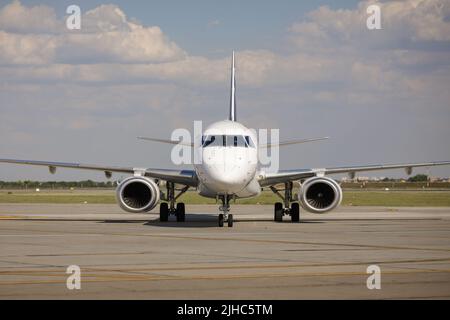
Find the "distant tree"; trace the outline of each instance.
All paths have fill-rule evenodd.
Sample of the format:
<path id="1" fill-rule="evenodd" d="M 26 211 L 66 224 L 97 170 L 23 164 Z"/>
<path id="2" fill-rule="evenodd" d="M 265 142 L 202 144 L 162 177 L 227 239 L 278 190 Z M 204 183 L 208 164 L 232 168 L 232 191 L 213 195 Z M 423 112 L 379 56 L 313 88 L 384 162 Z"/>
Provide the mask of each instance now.
<path id="1" fill-rule="evenodd" d="M 28 180 L 22 181 L 0 181 L 0 189 L 33 189 L 37 188 L 44 189 L 59 189 L 82 188 L 112 188 L 117 186 L 117 182 L 107 181 L 109 182 L 101 181 L 99 182 L 90 180 L 78 181 L 34 181 Z"/>
<path id="2" fill-rule="evenodd" d="M 428 181 L 428 176 L 424 174 L 418 174 L 414 176 L 409 178 L 408 181 L 411 182 L 424 182 Z"/>

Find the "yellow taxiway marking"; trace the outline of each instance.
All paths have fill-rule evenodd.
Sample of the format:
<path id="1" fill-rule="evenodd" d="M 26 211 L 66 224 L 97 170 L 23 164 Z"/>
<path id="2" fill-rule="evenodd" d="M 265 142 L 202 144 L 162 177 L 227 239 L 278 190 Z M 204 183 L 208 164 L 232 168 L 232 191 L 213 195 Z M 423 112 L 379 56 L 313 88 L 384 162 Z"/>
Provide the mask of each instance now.
<path id="1" fill-rule="evenodd" d="M 222 266 L 214 265 L 192 266 L 166 267 L 159 267 L 123 269 L 110 269 L 91 267 L 84 267 L 83 270 L 89 272 L 124 272 L 139 272 L 146 271 L 150 272 L 159 271 L 170 271 L 221 270 L 231 270 L 236 269 L 240 270 L 251 269 L 273 269 L 296 268 L 319 267 L 359 266 L 366 266 L 370 262 L 364 261 L 360 262 L 325 263 L 307 263 L 301 264 L 297 263 L 275 264 L 251 264 L 221 265 Z M 24 269 L 18 270 L 0 270 L 0 275 L 43 275 L 61 275 L 62 269 L 57 267 L 53 268 L 32 269 L 28 270 Z M 374 263 L 387 266 L 392 264 L 415 263 L 444 262 L 450 262 L 450 258 L 438 258 L 434 259 L 415 259 L 376 261 Z"/>
<path id="2" fill-rule="evenodd" d="M 137 233 L 119 233 L 115 232 L 109 233 L 92 233 L 72 232 L 68 231 L 62 233 L 55 231 L 28 230 L 34 232 L 42 232 L 51 233 L 55 235 L 65 236 L 69 234 L 73 235 L 82 236 L 90 235 L 93 236 L 118 236 L 127 237 L 131 236 L 136 237 L 164 238 L 175 239 L 192 240 L 215 241 L 232 241 L 254 243 L 282 244 L 305 245 L 328 246 L 334 247 L 337 246 L 355 248 L 353 247 L 386 250 L 412 250 L 429 251 L 450 252 L 450 248 L 435 248 L 419 247 L 397 246 L 388 246 L 367 244 L 361 243 L 362 244 L 349 243 L 327 242 L 319 242 L 303 241 L 289 240 L 267 239 L 252 239 L 237 237 L 214 237 L 192 236 L 185 236 L 173 234 L 159 234 Z M 7 229 L 10 230 L 17 230 L 15 229 Z M 33 234 L 29 235 L 33 237 Z"/>
<path id="3" fill-rule="evenodd" d="M 270 274 L 232 275 L 208 275 L 186 276 L 154 276 L 144 275 L 140 276 L 136 275 L 99 275 L 91 274 L 92 277 L 98 277 L 94 279 L 85 279 L 81 282 L 109 282 L 132 281 L 156 281 L 179 280 L 223 280 L 244 279 L 267 278 L 296 277 L 319 277 L 342 276 L 368 276 L 365 272 L 328 272 L 316 273 L 294 273 L 278 274 L 280 273 Z M 25 281 L 6 281 L 0 282 L 0 285 L 12 285 L 35 284 L 54 284 L 64 282 L 66 278 L 61 278 L 61 280 L 47 280 Z M 386 271 L 382 273 L 385 275 L 399 275 L 408 274 L 431 273 L 450 273 L 450 269 L 440 270 L 425 270 L 415 269 L 417 270 L 397 271 Z"/>

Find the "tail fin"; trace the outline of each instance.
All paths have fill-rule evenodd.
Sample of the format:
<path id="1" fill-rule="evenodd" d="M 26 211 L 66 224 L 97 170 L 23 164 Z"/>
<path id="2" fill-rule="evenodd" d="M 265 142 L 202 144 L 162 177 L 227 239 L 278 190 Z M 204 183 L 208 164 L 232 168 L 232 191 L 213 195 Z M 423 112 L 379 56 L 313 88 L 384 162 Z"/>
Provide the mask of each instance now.
<path id="1" fill-rule="evenodd" d="M 236 121 L 236 100 L 235 93 L 236 89 L 235 78 L 235 57 L 234 52 L 233 50 L 232 57 L 231 77 L 231 86 L 230 99 L 230 103 L 229 120 L 234 121 Z"/>

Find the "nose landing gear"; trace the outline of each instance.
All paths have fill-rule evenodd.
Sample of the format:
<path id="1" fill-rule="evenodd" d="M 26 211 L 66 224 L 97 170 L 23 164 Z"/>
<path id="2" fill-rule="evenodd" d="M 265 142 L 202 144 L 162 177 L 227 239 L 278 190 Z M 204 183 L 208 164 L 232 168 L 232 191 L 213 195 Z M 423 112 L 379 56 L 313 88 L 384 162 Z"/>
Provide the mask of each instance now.
<path id="1" fill-rule="evenodd" d="M 221 197 L 222 203 L 222 204 L 219 208 L 219 210 L 224 213 L 219 214 L 218 219 L 218 223 L 219 227 L 223 227 L 224 225 L 224 221 L 228 221 L 227 222 L 228 227 L 233 227 L 233 215 L 229 214 L 230 208 L 229 202 L 230 198 L 230 196 L 226 195 Z"/>

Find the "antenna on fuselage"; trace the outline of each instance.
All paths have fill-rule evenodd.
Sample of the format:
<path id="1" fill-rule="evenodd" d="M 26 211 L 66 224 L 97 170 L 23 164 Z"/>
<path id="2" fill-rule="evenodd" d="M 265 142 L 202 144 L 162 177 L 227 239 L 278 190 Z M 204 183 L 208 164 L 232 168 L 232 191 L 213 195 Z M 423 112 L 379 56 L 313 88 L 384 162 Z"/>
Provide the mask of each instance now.
<path id="1" fill-rule="evenodd" d="M 232 53 L 232 58 L 231 77 L 231 84 L 230 101 L 230 105 L 229 120 L 232 121 L 236 121 L 236 100 L 235 93 L 236 89 L 235 80 L 235 59 L 234 50 Z"/>

